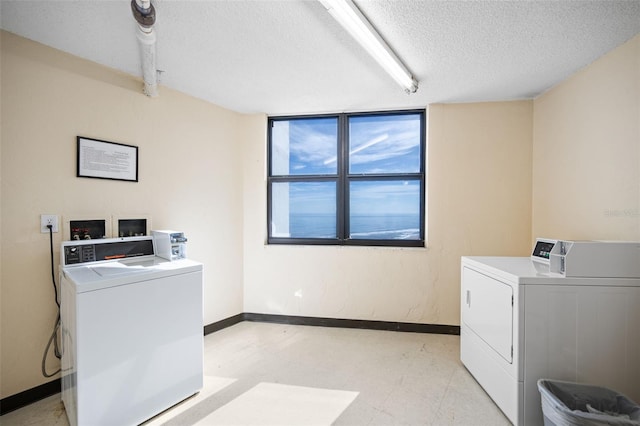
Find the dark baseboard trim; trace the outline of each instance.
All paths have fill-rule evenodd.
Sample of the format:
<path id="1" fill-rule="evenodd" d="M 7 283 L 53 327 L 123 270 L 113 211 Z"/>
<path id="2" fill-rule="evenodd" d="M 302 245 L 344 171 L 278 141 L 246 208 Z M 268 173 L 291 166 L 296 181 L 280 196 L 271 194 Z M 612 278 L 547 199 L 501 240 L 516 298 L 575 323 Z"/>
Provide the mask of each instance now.
<path id="1" fill-rule="evenodd" d="M 301 325 L 331 327 L 365 329 L 389 331 L 410 332 L 438 334 L 460 335 L 460 327 L 449 325 L 380 321 L 329 318 L 296 316 L 253 313 L 252 313 L 243 313 L 244 321 L 275 323 L 295 325 Z"/>
<path id="2" fill-rule="evenodd" d="M 54 380 L 5 398 L 0 401 L 0 415 L 3 415 L 55 394 L 61 392 L 61 379 L 59 378 Z"/>
<path id="3" fill-rule="evenodd" d="M 242 313 L 219 321 L 205 326 L 204 329 L 204 336 L 209 334 L 223 329 L 244 321 L 244 314 Z"/>
<path id="4" fill-rule="evenodd" d="M 345 319 L 317 317 L 282 315 L 275 314 L 247 313 L 245 312 L 205 326 L 204 333 L 206 335 L 223 329 L 244 321 L 313 326 L 344 328 L 366 329 L 388 331 L 410 332 L 423 333 L 456 335 L 460 335 L 460 326 L 433 324 L 365 320 Z"/>
<path id="5" fill-rule="evenodd" d="M 244 321 L 297 325 L 363 329 L 390 331 L 426 333 L 437 334 L 460 335 L 460 327 L 449 325 L 378 321 L 295 316 L 270 314 L 250 313 L 242 313 L 204 326 L 204 335 L 213 333 Z M 52 381 L 2 399 L 0 403 L 0 416 L 60 392 L 61 388 L 61 378 Z"/>

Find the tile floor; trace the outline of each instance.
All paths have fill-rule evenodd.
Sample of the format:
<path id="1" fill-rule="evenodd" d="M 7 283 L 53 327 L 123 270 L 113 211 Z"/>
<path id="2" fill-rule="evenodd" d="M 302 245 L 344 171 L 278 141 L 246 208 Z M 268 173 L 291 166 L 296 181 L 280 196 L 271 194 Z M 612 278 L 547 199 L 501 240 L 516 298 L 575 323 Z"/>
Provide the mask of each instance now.
<path id="1" fill-rule="evenodd" d="M 357 395 L 342 406 L 329 421 L 336 425 L 504 425 L 511 424 L 459 362 L 459 336 L 333 328 L 243 322 L 205 337 L 205 387 L 200 393 L 147 422 L 145 426 L 201 425 L 241 423 L 232 421 L 228 411 L 255 396 L 255 389 L 285 389 L 299 389 L 306 391 L 334 390 L 339 395 Z M 63 426 L 68 425 L 59 394 L 0 417 L 1 425 L 40 425 Z M 257 410 L 258 406 L 243 405 L 241 410 Z M 308 424 L 315 424 L 312 415 Z"/>

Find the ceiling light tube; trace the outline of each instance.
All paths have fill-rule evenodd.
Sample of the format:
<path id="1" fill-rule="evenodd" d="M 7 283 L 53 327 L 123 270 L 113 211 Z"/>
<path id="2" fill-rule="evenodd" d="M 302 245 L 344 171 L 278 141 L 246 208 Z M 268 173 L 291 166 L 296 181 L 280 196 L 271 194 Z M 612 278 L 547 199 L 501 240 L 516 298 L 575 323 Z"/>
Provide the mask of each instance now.
<path id="1" fill-rule="evenodd" d="M 404 88 L 407 93 L 415 93 L 418 87 L 418 83 L 415 79 L 357 7 L 352 0 L 319 0 L 331 15 L 343 26 L 396 81 L 399 84 Z"/>

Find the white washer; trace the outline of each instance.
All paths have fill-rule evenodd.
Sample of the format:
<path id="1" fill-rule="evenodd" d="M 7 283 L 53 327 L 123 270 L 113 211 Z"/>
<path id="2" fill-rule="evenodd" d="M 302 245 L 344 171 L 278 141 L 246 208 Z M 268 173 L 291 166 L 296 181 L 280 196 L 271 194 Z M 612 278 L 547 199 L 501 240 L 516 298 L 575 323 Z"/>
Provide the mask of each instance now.
<path id="1" fill-rule="evenodd" d="M 557 273 L 550 273 L 548 266 L 524 257 L 463 257 L 461 268 L 461 361 L 514 425 L 541 425 L 543 421 L 537 380 L 541 378 L 586 383 L 608 387 L 626 395 L 636 401 L 640 400 L 640 278 L 599 278 L 565 277 Z"/>
<path id="2" fill-rule="evenodd" d="M 129 238 L 66 242 L 62 244 L 61 291 L 62 345 L 62 398 L 71 425 L 132 425 L 139 424 L 201 390 L 203 385 L 203 293 L 202 264 L 188 259 L 170 261 L 154 256 L 151 236 Z"/>

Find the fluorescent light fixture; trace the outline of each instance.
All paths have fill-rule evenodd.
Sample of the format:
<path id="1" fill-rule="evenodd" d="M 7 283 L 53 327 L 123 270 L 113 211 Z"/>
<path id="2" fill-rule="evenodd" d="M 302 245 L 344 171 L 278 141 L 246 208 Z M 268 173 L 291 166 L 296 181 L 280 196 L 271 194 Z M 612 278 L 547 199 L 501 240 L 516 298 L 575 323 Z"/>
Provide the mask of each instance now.
<path id="1" fill-rule="evenodd" d="M 331 15 L 344 27 L 395 80 L 399 84 L 404 88 L 407 93 L 415 93 L 418 87 L 418 83 L 404 65 L 398 58 L 357 7 L 352 0 L 319 0 Z"/>

